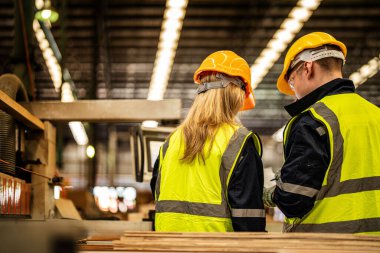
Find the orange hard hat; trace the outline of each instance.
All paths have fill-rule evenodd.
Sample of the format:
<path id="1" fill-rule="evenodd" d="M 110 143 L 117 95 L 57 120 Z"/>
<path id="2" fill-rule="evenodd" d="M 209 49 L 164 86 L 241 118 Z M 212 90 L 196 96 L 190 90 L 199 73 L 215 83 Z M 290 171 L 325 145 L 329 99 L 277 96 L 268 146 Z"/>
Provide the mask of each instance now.
<path id="1" fill-rule="evenodd" d="M 294 43 L 289 49 L 285 57 L 283 69 L 277 81 L 277 87 L 279 91 L 285 94 L 289 95 L 293 95 L 295 94 L 291 87 L 286 79 L 286 75 L 289 69 L 292 62 L 296 57 L 299 54 L 303 51 L 307 49 L 311 49 L 320 47 L 324 45 L 334 45 L 339 47 L 345 58 L 347 54 L 347 50 L 345 45 L 341 42 L 335 39 L 334 37 L 327 33 L 321 32 L 312 32 L 300 38 L 296 41 Z"/>
<path id="2" fill-rule="evenodd" d="M 255 108 L 255 101 L 254 96 L 251 85 L 251 73 L 250 68 L 247 62 L 241 57 L 235 53 L 227 50 L 215 52 L 206 57 L 194 74 L 194 82 L 197 84 L 201 84 L 201 74 L 205 72 L 211 72 L 213 71 L 225 74 L 232 77 L 238 77 L 244 82 L 245 86 L 245 99 L 244 104 L 241 110 L 247 110 Z"/>

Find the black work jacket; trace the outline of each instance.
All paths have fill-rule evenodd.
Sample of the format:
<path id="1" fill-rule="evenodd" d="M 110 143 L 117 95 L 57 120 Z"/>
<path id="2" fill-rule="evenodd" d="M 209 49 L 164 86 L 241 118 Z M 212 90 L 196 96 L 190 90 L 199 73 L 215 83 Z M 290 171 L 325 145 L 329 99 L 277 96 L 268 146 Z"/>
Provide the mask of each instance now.
<path id="1" fill-rule="evenodd" d="M 257 152 L 252 138 L 249 138 L 243 148 L 238 164 L 232 173 L 227 191 L 228 193 L 228 202 L 231 208 L 238 209 L 264 209 L 264 206 L 262 198 L 263 192 L 263 166 L 261 158 Z M 251 231 L 260 232 L 265 231 L 266 222 L 265 217 L 261 218 L 241 217 L 231 217 L 234 231 Z M 155 188 L 158 174 L 159 164 L 159 158 L 158 156 L 153 169 L 153 175 L 150 184 L 152 192 L 154 197 Z"/>
<path id="2" fill-rule="evenodd" d="M 287 142 L 284 148 L 285 162 L 281 170 L 281 179 L 283 183 L 290 183 L 320 190 L 329 164 L 330 158 L 329 138 L 327 132 L 321 135 L 321 132 L 316 130 L 321 127 L 326 128 L 323 124 L 313 118 L 309 112 L 302 112 L 324 97 L 329 95 L 355 92 L 355 88 L 351 80 L 338 78 L 329 82 L 315 90 L 301 99 L 285 107 L 286 111 L 293 117 L 299 115 L 292 125 Z M 315 197 L 309 197 L 284 191 L 276 186 L 273 196 L 273 201 L 287 217 L 292 218 L 296 217 L 301 218 L 311 210 L 314 205 Z"/>

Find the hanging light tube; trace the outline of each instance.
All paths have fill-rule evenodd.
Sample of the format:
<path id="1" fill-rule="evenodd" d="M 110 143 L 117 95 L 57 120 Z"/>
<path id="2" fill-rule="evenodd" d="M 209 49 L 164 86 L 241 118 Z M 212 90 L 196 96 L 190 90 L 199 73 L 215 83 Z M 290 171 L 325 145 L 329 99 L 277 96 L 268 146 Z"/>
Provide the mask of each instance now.
<path id="1" fill-rule="evenodd" d="M 34 20 L 33 23 L 33 28 L 40 48 L 42 52 L 43 57 L 45 61 L 54 86 L 56 91 L 58 92 L 59 91 L 62 84 L 62 71 L 57 59 L 45 35 L 45 33 L 42 29 L 38 20 Z"/>
<path id="2" fill-rule="evenodd" d="M 164 96 L 169 79 L 179 40 L 184 18 L 185 17 L 188 0 L 167 0 L 164 15 L 159 41 L 158 48 L 156 55 L 155 61 L 147 98 L 149 100 L 162 100 Z M 149 127 L 158 127 L 158 121 L 144 121 L 142 126 Z"/>
<path id="3" fill-rule="evenodd" d="M 53 50 L 52 47 L 57 45 L 51 45 L 46 37 L 46 31 L 43 30 L 38 20 L 33 20 L 33 27 L 37 40 L 50 75 L 54 86 L 56 91 L 59 92 L 61 89 L 61 102 L 73 102 L 75 99 L 72 93 L 71 85 L 67 82 L 62 85 L 62 81 L 63 77 L 61 67 L 59 63 L 61 56 L 58 50 Z M 74 122 L 69 122 L 69 127 L 72 133 L 74 138 L 78 145 L 86 145 L 88 142 L 88 138 L 84 126 L 81 122 L 76 121 Z M 59 60 L 57 59 L 57 52 Z"/>
<path id="4" fill-rule="evenodd" d="M 350 75 L 349 78 L 353 81 L 356 88 L 361 85 L 367 80 L 376 74 L 380 69 L 380 55 L 377 55 L 379 56 L 373 58 L 366 64 L 362 66 L 355 72 Z"/>
<path id="5" fill-rule="evenodd" d="M 160 35 L 158 47 L 149 89 L 148 94 L 148 100 L 162 100 L 167 86 L 178 44 L 188 1 L 186 0 L 166 0 L 166 7 Z"/>
<path id="6" fill-rule="evenodd" d="M 319 6 L 321 0 L 298 0 L 296 7 L 293 8 L 286 19 L 282 23 L 279 30 L 276 31 L 272 39 L 268 43 L 266 48 L 264 49 L 251 67 L 252 87 L 254 90 L 266 75 L 273 65 L 279 58 L 282 53 L 287 47 L 289 43 L 293 40 L 296 34 L 300 31 L 304 24 L 310 17 L 315 9 Z"/>
<path id="7" fill-rule="evenodd" d="M 72 133 L 74 138 L 78 145 L 87 145 L 88 143 L 88 138 L 83 124 L 79 121 L 72 121 L 70 122 L 69 123 L 69 127 Z M 73 95 L 70 83 L 66 82 L 62 85 L 61 94 L 61 101 L 64 102 L 71 102 L 75 101 L 75 99 Z"/>

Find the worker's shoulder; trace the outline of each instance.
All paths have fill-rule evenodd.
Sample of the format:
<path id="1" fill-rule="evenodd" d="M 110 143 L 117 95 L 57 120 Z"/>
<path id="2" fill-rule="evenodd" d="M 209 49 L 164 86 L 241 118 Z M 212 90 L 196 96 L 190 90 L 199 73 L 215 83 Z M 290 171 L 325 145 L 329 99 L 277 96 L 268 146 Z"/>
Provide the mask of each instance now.
<path id="1" fill-rule="evenodd" d="M 305 111 L 299 115 L 293 124 L 293 129 L 302 128 L 311 128 L 315 129 L 321 126 L 323 126 L 323 123 L 322 123 L 318 120 L 314 118 L 310 111 Z"/>

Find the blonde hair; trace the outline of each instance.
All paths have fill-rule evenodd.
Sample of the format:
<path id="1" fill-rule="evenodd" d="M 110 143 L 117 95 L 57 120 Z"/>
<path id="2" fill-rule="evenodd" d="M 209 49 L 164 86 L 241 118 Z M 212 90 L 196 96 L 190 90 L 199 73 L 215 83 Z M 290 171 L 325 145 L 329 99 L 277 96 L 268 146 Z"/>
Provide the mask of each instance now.
<path id="1" fill-rule="evenodd" d="M 240 109 L 243 105 L 245 97 L 245 92 L 239 87 L 231 83 L 227 87 L 223 88 L 211 89 L 205 92 L 198 94 L 193 103 L 185 120 L 178 128 L 181 129 L 184 136 L 185 144 L 184 155 L 180 160 L 190 163 L 198 156 L 204 162 L 206 154 L 203 151 L 206 142 L 209 138 L 210 142 L 208 153 L 211 150 L 217 130 L 224 124 L 232 125 L 240 125 L 235 119 L 236 116 Z M 217 81 L 216 72 L 208 72 L 201 77 L 201 83 Z"/>

